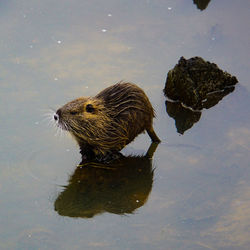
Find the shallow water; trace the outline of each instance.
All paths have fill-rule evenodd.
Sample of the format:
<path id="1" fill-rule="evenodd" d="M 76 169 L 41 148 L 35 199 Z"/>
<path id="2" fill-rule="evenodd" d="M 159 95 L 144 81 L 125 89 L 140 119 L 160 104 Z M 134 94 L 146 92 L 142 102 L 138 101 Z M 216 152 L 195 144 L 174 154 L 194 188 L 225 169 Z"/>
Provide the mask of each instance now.
<path id="1" fill-rule="evenodd" d="M 250 33 L 249 24 L 250 2 L 246 0 L 238 2 L 230 0 L 211 0 L 203 12 L 190 0 L 167 1 L 163 0 L 109 1 L 64 1 L 23 1 L 5 1 L 0 3 L 1 36 L 0 41 L 0 164 L 0 249 L 249 249 L 250 205 L 249 165 L 250 141 L 250 98 L 249 69 Z M 56 132 L 44 115 L 75 97 L 94 95 L 104 88 L 122 79 L 136 83 L 146 91 L 158 115 L 153 124 L 162 142 L 156 150 L 152 162 L 145 161 L 139 157 L 118 173 L 108 169 L 97 168 L 96 172 L 85 168 L 82 174 L 77 167 L 80 161 L 77 145 L 67 134 L 55 136 Z M 215 106 L 202 112 L 200 120 L 182 135 L 177 132 L 174 120 L 167 115 L 163 93 L 167 73 L 177 62 L 181 55 L 187 58 L 198 56 L 215 63 L 222 69 L 236 76 L 239 81 L 234 92 L 227 96 Z M 150 138 L 144 133 L 123 150 L 124 155 L 143 156 L 150 146 Z M 137 171 L 130 169 L 132 165 L 145 167 Z"/>

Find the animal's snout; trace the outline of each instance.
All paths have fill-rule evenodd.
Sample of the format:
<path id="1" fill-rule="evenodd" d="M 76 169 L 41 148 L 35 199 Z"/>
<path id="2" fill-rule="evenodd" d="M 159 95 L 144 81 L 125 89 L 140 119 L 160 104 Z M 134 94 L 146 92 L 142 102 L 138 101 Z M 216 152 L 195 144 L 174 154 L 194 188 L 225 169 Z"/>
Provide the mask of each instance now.
<path id="1" fill-rule="evenodd" d="M 57 121 L 58 121 L 60 117 L 62 112 L 61 109 L 58 109 L 56 113 L 54 115 L 54 120 Z"/>

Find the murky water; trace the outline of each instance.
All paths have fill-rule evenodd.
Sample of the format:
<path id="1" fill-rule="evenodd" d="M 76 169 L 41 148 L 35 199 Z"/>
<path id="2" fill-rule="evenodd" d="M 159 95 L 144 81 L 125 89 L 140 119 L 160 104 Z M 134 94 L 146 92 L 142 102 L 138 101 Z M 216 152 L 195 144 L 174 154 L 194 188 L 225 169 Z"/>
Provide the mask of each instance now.
<path id="1" fill-rule="evenodd" d="M 250 114 L 249 110 L 250 100 L 249 68 L 250 34 L 249 23 L 250 1 L 211 0 L 203 11 L 199 10 L 192 0 L 157 0 L 115 1 L 111 0 L 75 1 L 23 1 L 0 1 L 0 55 L 0 207 L 0 249 L 249 249 L 250 205 L 250 156 Z M 77 145 L 69 135 L 55 136 L 56 132 L 43 115 L 76 97 L 94 95 L 104 88 L 121 80 L 131 81 L 143 88 L 148 95 L 157 113 L 154 125 L 156 131 L 162 142 L 157 148 L 152 161 L 143 158 L 150 145 L 150 138 L 144 133 L 122 151 L 127 158 L 118 171 L 100 166 L 77 167 L 81 160 Z M 234 92 L 227 96 L 215 106 L 203 111 L 198 121 L 182 135 L 177 132 L 174 119 L 167 115 L 163 91 L 167 73 L 177 62 L 180 56 L 187 57 L 200 56 L 236 76 L 239 81 Z M 203 1 L 199 8 L 205 8 L 207 1 Z"/>

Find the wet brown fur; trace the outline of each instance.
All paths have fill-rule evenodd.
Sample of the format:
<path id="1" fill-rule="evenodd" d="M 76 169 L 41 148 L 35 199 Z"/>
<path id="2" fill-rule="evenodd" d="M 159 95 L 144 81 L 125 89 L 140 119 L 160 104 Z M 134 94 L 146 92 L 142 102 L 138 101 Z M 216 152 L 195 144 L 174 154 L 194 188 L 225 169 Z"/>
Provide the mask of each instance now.
<path id="1" fill-rule="evenodd" d="M 105 156 L 106 154 L 119 151 L 129 143 L 134 140 L 135 137 L 146 130 L 151 138 L 153 142 L 160 142 L 160 140 L 155 133 L 152 126 L 152 122 L 155 115 L 151 104 L 144 91 L 134 84 L 128 83 L 120 82 L 105 89 L 94 97 L 82 97 L 74 100 L 66 104 L 57 111 L 59 118 L 59 126 L 71 133 L 78 143 L 83 154 L 92 150 L 95 156 Z M 93 109 L 89 113 L 87 110 L 87 105 L 92 105 Z"/>

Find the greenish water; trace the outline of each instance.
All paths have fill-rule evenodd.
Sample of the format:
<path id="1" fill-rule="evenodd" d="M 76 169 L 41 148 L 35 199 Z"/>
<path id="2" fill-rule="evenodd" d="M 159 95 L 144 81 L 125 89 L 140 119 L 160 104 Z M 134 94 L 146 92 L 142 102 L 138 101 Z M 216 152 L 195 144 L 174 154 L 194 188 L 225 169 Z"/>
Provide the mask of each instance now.
<path id="1" fill-rule="evenodd" d="M 192 1 L 149 0 L 123 1 L 118 0 L 68 1 L 21 1 L 0 1 L 0 4 L 0 179 L 0 249 L 238 249 L 249 249 L 250 205 L 250 156 L 250 97 L 249 70 L 250 32 L 249 25 L 250 1 L 212 0 L 202 12 Z M 151 162 L 139 157 L 146 153 L 150 145 L 150 138 L 145 134 L 141 135 L 123 150 L 124 156 L 135 155 L 126 161 L 119 172 L 103 168 L 77 169 L 80 157 L 76 143 L 66 134 L 55 136 L 56 130 L 45 118 L 44 114 L 79 96 L 95 95 L 104 88 L 121 80 L 131 81 L 138 84 L 148 95 L 157 113 L 154 125 L 156 131 L 162 142 L 158 147 Z M 203 111 L 198 122 L 182 135 L 177 133 L 174 120 L 167 115 L 163 91 L 167 73 L 177 62 L 181 55 L 187 58 L 198 56 L 215 63 L 222 69 L 236 76 L 239 81 L 234 91 L 213 107 Z"/>

